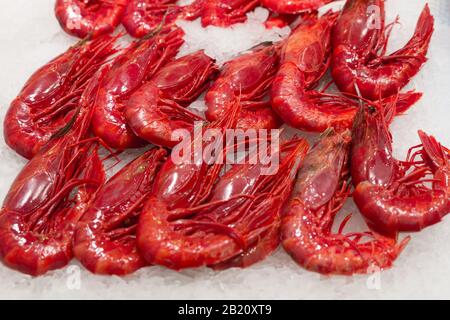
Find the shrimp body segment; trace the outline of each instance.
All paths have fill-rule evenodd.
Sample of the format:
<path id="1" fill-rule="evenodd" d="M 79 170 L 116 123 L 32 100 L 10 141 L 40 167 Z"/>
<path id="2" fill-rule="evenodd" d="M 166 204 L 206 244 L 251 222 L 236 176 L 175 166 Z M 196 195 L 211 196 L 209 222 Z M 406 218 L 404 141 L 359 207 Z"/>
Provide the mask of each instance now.
<path id="1" fill-rule="evenodd" d="M 55 14 L 62 28 L 69 34 L 80 38 L 84 38 L 88 36 L 93 37 L 97 37 L 103 34 L 112 33 L 120 23 L 127 4 L 129 0 L 116 0 L 112 1 L 98 0 L 56 0 L 55 7 Z"/>

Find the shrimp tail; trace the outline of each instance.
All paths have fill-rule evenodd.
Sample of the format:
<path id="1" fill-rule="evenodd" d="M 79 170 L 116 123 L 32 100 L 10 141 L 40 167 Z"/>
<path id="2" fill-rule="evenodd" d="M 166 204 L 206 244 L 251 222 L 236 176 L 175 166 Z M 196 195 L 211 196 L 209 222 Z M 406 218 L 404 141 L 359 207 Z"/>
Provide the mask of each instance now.
<path id="1" fill-rule="evenodd" d="M 402 114 L 406 112 L 413 106 L 422 98 L 423 94 L 424 93 L 418 92 L 410 91 L 408 92 L 399 94 L 397 100 L 396 110 L 396 114 Z"/>
<path id="2" fill-rule="evenodd" d="M 430 40 L 434 31 L 434 18 L 431 14 L 428 3 L 426 5 L 422 12 L 417 24 L 413 39 L 419 40 L 420 46 L 423 50 L 428 50 Z"/>
<path id="3" fill-rule="evenodd" d="M 423 153 L 427 159 L 431 160 L 432 165 L 435 169 L 439 169 L 450 166 L 449 159 L 449 150 L 440 144 L 434 137 L 427 134 L 421 130 L 418 132 L 423 148 Z"/>

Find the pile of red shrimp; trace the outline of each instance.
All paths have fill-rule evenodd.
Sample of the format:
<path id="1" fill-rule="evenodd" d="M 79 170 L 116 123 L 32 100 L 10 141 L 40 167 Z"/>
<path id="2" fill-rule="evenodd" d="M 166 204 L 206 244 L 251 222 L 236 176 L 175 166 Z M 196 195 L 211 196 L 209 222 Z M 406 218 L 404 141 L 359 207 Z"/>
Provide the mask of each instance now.
<path id="1" fill-rule="evenodd" d="M 403 48 L 387 56 L 386 47 L 393 25 L 385 22 L 384 0 L 347 0 L 341 12 L 328 11 L 320 17 L 317 10 L 332 0 L 233 0 L 196 0 L 182 7 L 172 0 L 56 0 L 55 13 L 65 32 L 83 39 L 34 73 L 11 104 L 4 121 L 4 137 L 10 148 L 29 160 L 11 187 L 0 212 L 0 257 L 4 264 L 19 271 L 36 276 L 66 266 L 74 257 L 95 274 L 126 275 L 144 267 L 158 265 L 177 270 L 204 266 L 218 270 L 234 267 L 245 268 L 263 260 L 280 246 L 303 268 L 319 273 L 349 275 L 369 272 L 374 267 L 389 269 L 408 244 L 409 237 L 400 238 L 401 232 L 416 232 L 439 222 L 450 210 L 450 150 L 426 133 L 419 131 L 421 144 L 411 147 L 405 160 L 394 159 L 389 128 L 395 117 L 411 108 L 421 97 L 421 93 L 402 90 L 427 61 L 427 52 L 434 29 L 434 19 L 427 5 L 422 11 L 411 39 Z M 201 19 L 203 26 L 213 25 L 223 27 L 245 21 L 246 13 L 261 5 L 272 11 L 266 26 L 292 25 L 291 35 L 277 43 L 262 43 L 220 67 L 203 50 L 178 58 L 184 32 L 174 24 L 179 19 Z M 333 228 L 334 221 L 349 198 L 353 198 L 367 225 L 366 232 L 345 232 L 348 216 L 335 232 Z M 251 160 L 263 159 L 270 149 L 269 161 L 277 159 L 278 167 L 268 175 L 263 161 L 252 161 L 226 166 L 228 152 L 248 148 L 253 141 L 262 145 Z M 118 161 L 118 155 L 126 150 L 147 146 L 147 150 L 108 180 L 104 163 L 108 160 Z M 263 145 L 260 138 L 249 136 L 242 142 L 224 143 L 229 130 L 272 130 Z M 320 133 L 320 139 L 313 147 L 298 137 L 277 139 L 283 125 L 303 131 Z M 207 151 L 212 145 L 201 138 L 213 130 L 216 150 L 212 161 L 198 160 L 197 147 Z M 122 48 L 117 43 L 122 34 L 113 35 L 120 22 L 136 40 Z M 193 112 L 187 107 L 204 94 L 206 115 Z M 340 93 L 331 93 L 323 82 L 328 72 Z M 180 156 L 176 149 L 184 140 L 176 134 L 181 131 L 191 138 Z M 176 155 L 193 161 L 179 162 Z"/>

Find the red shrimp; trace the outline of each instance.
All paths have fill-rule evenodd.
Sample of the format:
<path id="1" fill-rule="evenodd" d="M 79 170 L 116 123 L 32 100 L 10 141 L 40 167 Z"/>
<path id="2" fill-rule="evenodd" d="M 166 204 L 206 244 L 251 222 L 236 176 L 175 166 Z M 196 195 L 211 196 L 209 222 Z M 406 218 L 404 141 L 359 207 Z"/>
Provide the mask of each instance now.
<path id="1" fill-rule="evenodd" d="M 109 66 L 109 70 L 98 92 L 92 123 L 92 131 L 108 145 L 113 148 L 121 150 L 142 146 L 145 143 L 135 135 L 127 124 L 125 117 L 125 106 L 132 95 L 161 68 L 175 57 L 179 48 L 183 42 L 182 37 L 184 32 L 178 29 L 166 35 L 159 35 L 146 39 L 132 43 L 128 49 L 115 59 L 113 63 Z"/>
<path id="2" fill-rule="evenodd" d="M 186 129 L 191 130 L 195 121 L 203 119 L 185 108 L 197 98 L 207 87 L 210 81 L 218 71 L 213 59 L 208 56 L 202 51 L 197 52 L 180 58 L 169 63 L 157 73 L 154 77 L 131 96 L 126 104 L 125 115 L 129 126 L 138 137 L 156 145 L 172 148 L 179 142 L 172 140 L 172 135 L 176 129 Z"/>
<path id="3" fill-rule="evenodd" d="M 331 127 L 339 131 L 350 129 L 358 109 L 358 102 L 345 97 L 312 90 L 328 69 L 330 55 L 330 31 L 338 15 L 330 12 L 318 19 L 315 14 L 305 16 L 303 21 L 292 33 L 285 43 L 281 60 L 281 67 L 272 85 L 271 94 L 272 107 L 287 124 L 298 129 L 315 132 L 322 132 Z M 398 100 L 394 95 L 390 100 L 397 100 L 397 113 L 402 113 L 409 109 L 415 102 L 421 98 L 422 94 L 413 92 L 409 92 L 401 95 Z"/>
<path id="4" fill-rule="evenodd" d="M 372 100 L 378 100 L 398 93 L 416 75 L 427 60 L 426 56 L 434 29 L 434 19 L 430 12 L 428 5 L 426 5 L 418 21 L 414 35 L 408 43 L 401 49 L 389 55 L 385 55 L 387 43 L 392 26 L 385 27 L 384 0 L 348 0 L 334 28 L 332 35 L 333 50 L 331 68 L 333 79 L 341 91 L 348 93 L 357 94 L 357 87 L 362 97 Z M 387 35 L 384 34 L 387 29 Z"/>
<path id="5" fill-rule="evenodd" d="M 173 27 L 175 23 L 178 19 L 187 20 L 195 20 L 201 16 L 202 11 L 205 0 L 195 0 L 192 4 L 184 6 L 178 6 L 175 0 L 130 0 L 125 12 L 122 23 L 130 35 L 137 38 L 143 37 L 149 33 L 161 28 L 165 30 Z"/>
<path id="6" fill-rule="evenodd" d="M 305 16 L 304 21 L 295 29 L 287 40 L 284 46 L 281 61 L 281 66 L 272 85 L 271 94 L 272 107 L 287 124 L 293 127 L 307 131 L 322 132 L 331 126 L 339 130 L 350 127 L 356 112 L 347 99 L 334 97 L 312 90 L 327 70 L 330 51 L 330 37 L 331 29 L 338 15 L 330 12 L 318 19 L 315 15 Z"/>
<path id="7" fill-rule="evenodd" d="M 261 0 L 262 5 L 272 11 L 277 13 L 284 14 L 296 14 L 307 11 L 313 11 L 317 10 L 321 7 L 335 0 Z"/>
<path id="8" fill-rule="evenodd" d="M 280 50 L 280 45 L 271 45 L 258 48 L 251 52 L 243 55 L 226 64 L 223 69 L 220 75 L 206 95 L 205 102 L 207 107 L 206 116 L 209 121 L 215 121 L 225 116 L 229 111 L 232 106 L 233 102 L 239 98 L 242 107 L 242 111 L 238 123 L 238 128 L 243 128 L 268 129 L 277 128 L 281 125 L 281 121 L 272 109 L 270 105 L 270 101 L 266 100 L 269 90 L 279 66 Z"/>
<path id="9" fill-rule="evenodd" d="M 34 276 L 41 275 L 49 271 L 63 267 L 72 259 L 72 239 L 76 224 L 86 208 L 91 197 L 104 180 L 104 173 L 102 165 L 97 153 L 98 143 L 93 139 L 86 139 L 88 131 L 91 112 L 88 106 L 92 104 L 99 78 L 95 76 L 86 90 L 80 102 L 83 106 L 73 124 L 69 124 L 65 129 L 60 131 L 23 169 L 11 187 L 0 211 L 0 255 L 4 263 L 9 267 Z"/>
<path id="10" fill-rule="evenodd" d="M 74 238 L 74 255 L 87 269 L 96 274 L 119 275 L 124 275 L 132 273 L 146 264 L 137 250 L 135 237 L 137 220 L 142 210 L 142 206 L 152 189 L 154 178 L 156 174 L 166 157 L 166 150 L 155 148 L 147 152 L 126 166 L 99 189 L 94 198 L 90 203 L 77 227 Z"/>
<path id="11" fill-rule="evenodd" d="M 419 231 L 441 221 L 450 211 L 450 151 L 437 142 L 436 139 L 419 130 L 421 145 L 411 148 L 406 161 L 399 161 L 392 156 L 392 138 L 387 126 L 385 116 L 374 108 L 362 108 L 354 125 L 351 169 L 356 189 L 353 195 L 355 202 L 371 228 L 381 233 L 388 234 L 404 231 Z"/>
<path id="12" fill-rule="evenodd" d="M 215 203 L 228 200 L 233 197 L 237 197 L 242 194 L 251 195 L 254 197 L 281 197 L 273 203 L 269 202 L 264 202 L 265 205 L 269 204 L 266 208 L 258 210 L 267 210 L 267 208 L 272 208 L 267 212 L 272 214 L 273 223 L 264 233 L 255 238 L 247 240 L 247 248 L 243 252 L 229 260 L 213 265 L 212 268 L 220 270 L 232 267 L 246 268 L 262 260 L 278 248 L 280 241 L 279 233 L 280 229 L 280 216 L 281 208 L 288 198 L 292 189 L 295 175 L 308 150 L 308 146 L 306 142 L 301 140 L 294 140 L 283 144 L 279 153 L 274 155 L 283 157 L 280 167 L 277 173 L 272 175 L 266 176 L 261 175 L 261 164 L 254 164 L 236 165 L 222 177 L 214 188 L 210 202 Z M 244 199 L 238 199 L 214 209 L 214 212 L 221 214 L 222 224 L 227 218 L 227 224 L 230 224 L 228 216 L 231 212 L 236 218 L 236 213 L 242 212 L 240 206 L 246 203 Z M 238 222 L 234 228 L 243 228 Z M 261 208 L 252 203 L 251 208 Z"/>
<path id="13" fill-rule="evenodd" d="M 129 0 L 56 0 L 55 9 L 55 15 L 64 31 L 71 35 L 81 38 L 89 37 L 96 37 L 105 34 L 112 33 L 120 23 L 127 4 Z"/>
<path id="14" fill-rule="evenodd" d="M 244 23 L 247 19 L 246 14 L 256 8 L 260 4 L 260 0 L 206 0 L 204 6 L 202 16 L 202 23 L 203 27 L 211 26 L 226 27 L 238 23 Z"/>
<path id="15" fill-rule="evenodd" d="M 300 169 L 291 199 L 286 206 L 282 216 L 281 232 L 282 244 L 285 249 L 299 265 L 308 270 L 324 274 L 332 274 L 351 275 L 355 273 L 368 273 L 372 265 L 382 269 L 389 268 L 408 242 L 408 238 L 398 245 L 394 239 L 385 237 L 371 232 L 361 233 L 343 234 L 344 222 L 338 233 L 332 232 L 333 223 L 338 212 L 343 206 L 350 192 L 349 184 L 348 155 L 351 139 L 350 131 L 346 131 L 341 134 L 335 133 L 331 128 L 307 156 Z M 368 238 L 367 242 L 362 240 Z"/>
<path id="16" fill-rule="evenodd" d="M 177 270 L 181 269 L 220 264 L 234 258 L 245 259 L 245 255 L 252 254 L 251 250 L 260 248 L 259 241 L 268 237 L 279 224 L 279 211 L 290 190 L 293 180 L 292 171 L 297 159 L 307 151 L 307 143 L 301 140 L 281 165 L 280 169 L 274 176 L 261 176 L 261 165 L 238 166 L 233 169 L 212 189 L 212 184 L 217 180 L 223 165 L 219 164 L 208 165 L 206 162 L 177 165 L 170 160 L 164 165 L 155 183 L 155 189 L 144 209 L 138 225 L 138 246 L 145 259 L 150 263 L 161 265 Z M 236 125 L 239 108 L 226 120 L 228 129 Z M 257 256 L 253 255 L 247 263 L 253 263 L 263 258 L 274 249 L 270 249 Z M 240 265 L 245 266 L 248 261 L 242 261 Z"/>
<path id="17" fill-rule="evenodd" d="M 116 38 L 105 36 L 92 41 L 82 41 L 35 72 L 27 82 L 19 94 L 11 104 L 4 121 L 4 135 L 6 143 L 19 154 L 28 159 L 32 158 L 50 139 L 54 133 L 63 127 L 69 122 L 78 106 L 80 98 L 88 82 L 108 57 L 115 53 L 114 43 Z"/>

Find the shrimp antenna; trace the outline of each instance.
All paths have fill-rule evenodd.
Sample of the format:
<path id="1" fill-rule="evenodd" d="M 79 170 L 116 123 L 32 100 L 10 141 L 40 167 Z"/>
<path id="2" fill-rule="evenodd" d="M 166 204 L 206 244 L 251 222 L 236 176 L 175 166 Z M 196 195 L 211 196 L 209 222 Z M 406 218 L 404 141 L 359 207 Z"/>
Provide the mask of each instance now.
<path id="1" fill-rule="evenodd" d="M 250 52 L 261 47 L 262 48 L 266 48 L 271 46 L 275 44 L 274 43 L 273 41 L 264 41 L 255 45 L 250 48 L 243 51 L 239 52 L 238 56 L 241 55 L 246 54 L 244 53 Z"/>
<path id="2" fill-rule="evenodd" d="M 77 48 L 82 46 L 88 42 L 92 39 L 92 32 L 93 31 L 89 32 L 87 36 L 84 38 L 78 41 L 73 47 L 73 48 Z"/>
<path id="3" fill-rule="evenodd" d="M 81 109 L 79 106 L 76 111 L 72 117 L 71 118 L 69 122 L 53 134 L 50 139 L 51 140 L 65 136 L 73 127 L 77 119 L 80 114 Z"/>
<path id="4" fill-rule="evenodd" d="M 261 42 L 255 45 L 249 49 L 245 51 L 250 51 L 260 47 L 269 47 L 273 45 L 275 43 L 272 41 L 265 41 Z"/>
<path id="5" fill-rule="evenodd" d="M 335 131 L 334 127 L 330 127 L 328 128 L 323 132 L 320 134 L 320 138 L 326 137 L 331 135 L 335 133 Z"/>
<path id="6" fill-rule="evenodd" d="M 167 10 L 164 15 L 160 23 L 156 28 L 151 31 L 140 40 L 142 41 L 147 40 L 152 38 L 160 34 L 161 33 L 166 22 L 166 20 L 170 10 Z"/>
<path id="7" fill-rule="evenodd" d="M 354 83 L 355 91 L 356 91 L 359 102 L 358 102 L 360 107 L 363 108 L 363 104 L 362 95 L 358 85 L 356 84 L 358 83 Z"/>

